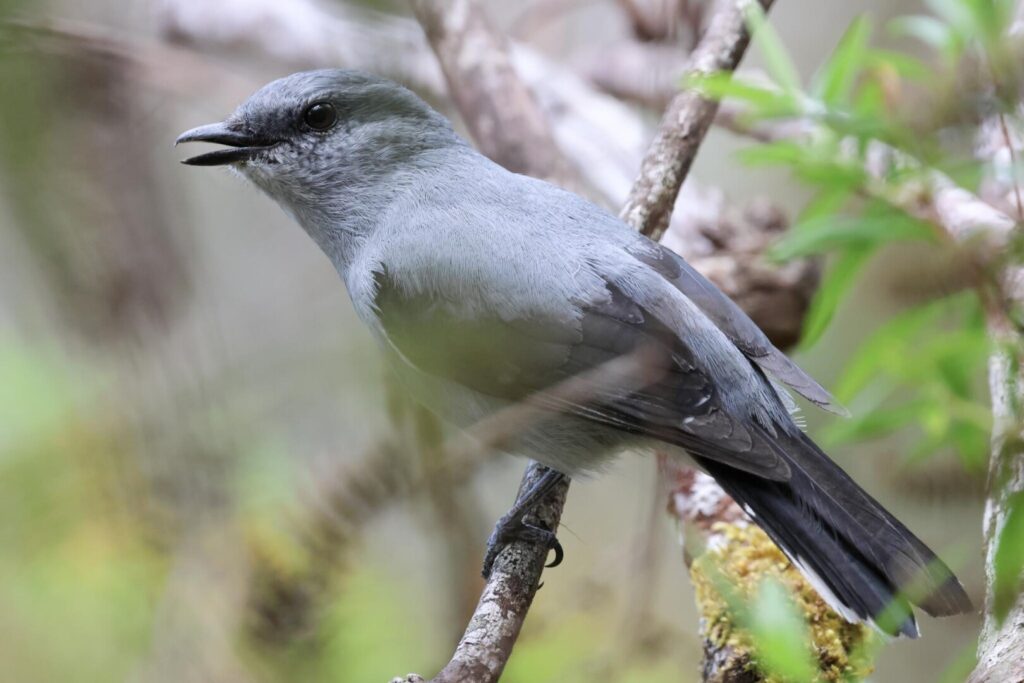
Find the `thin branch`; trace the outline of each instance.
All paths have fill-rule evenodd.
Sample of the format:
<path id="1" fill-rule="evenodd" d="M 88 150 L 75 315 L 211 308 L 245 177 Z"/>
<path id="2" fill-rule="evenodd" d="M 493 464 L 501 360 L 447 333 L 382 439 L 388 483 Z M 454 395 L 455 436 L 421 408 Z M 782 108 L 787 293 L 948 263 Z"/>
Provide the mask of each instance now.
<path id="1" fill-rule="evenodd" d="M 1016 149 L 1012 142 L 1009 130 L 1006 121 L 1005 114 L 999 113 L 998 119 L 1005 147 L 1009 156 L 1011 172 L 1013 176 L 1012 189 L 1014 197 L 1017 216 L 1017 220 L 1024 221 L 1024 202 L 1022 199 L 1020 185 L 1017 179 L 1017 166 Z"/>
<path id="2" fill-rule="evenodd" d="M 658 111 L 664 110 L 679 91 L 681 79 L 686 72 L 688 62 L 686 54 L 671 44 L 642 42 L 635 40 L 622 40 L 596 49 L 587 55 L 581 66 L 581 72 L 597 89 L 624 101 L 634 103 Z"/>
<path id="3" fill-rule="evenodd" d="M 636 40 L 647 42 L 659 41 L 666 42 L 675 40 L 682 28 L 688 29 L 691 38 L 690 47 L 699 35 L 706 3 L 704 0 L 693 2 L 686 0 L 618 0 L 618 4 L 629 20 Z"/>
<path id="4" fill-rule="evenodd" d="M 927 165 L 908 154 L 874 139 L 867 146 L 864 165 L 869 181 L 864 188 L 866 193 L 934 226 L 945 236 L 957 243 L 984 246 L 979 251 L 980 261 L 985 262 L 1005 247 L 1016 224 L 1013 218 L 975 194 L 958 185 L 947 175 Z M 792 120 L 776 122 L 751 122 L 739 108 L 723 106 L 715 122 L 731 131 L 762 142 L 785 140 L 810 140 L 824 132 L 824 126 L 810 120 Z M 893 183 L 892 176 L 895 169 L 908 180 Z M 852 141 L 839 145 L 852 150 L 857 147 Z"/>
<path id="5" fill-rule="evenodd" d="M 550 125 L 534 94 L 519 77 L 512 63 L 509 42 L 493 30 L 476 0 L 412 0 L 412 6 L 442 67 L 452 98 L 482 152 L 512 171 L 539 177 L 569 188 L 581 189 L 583 184 L 556 146 Z"/>
<path id="6" fill-rule="evenodd" d="M 657 134 L 641 167 L 640 175 L 620 214 L 626 222 L 653 239 L 659 239 L 668 226 L 670 214 L 682 185 L 718 108 L 718 102 L 703 97 L 693 90 L 684 90 L 674 97 L 663 117 Z M 691 55 L 690 71 L 696 73 L 730 72 L 735 70 L 750 40 L 744 14 L 749 1 L 723 0 L 717 3 L 705 34 Z M 773 0 L 759 0 L 759 4 L 767 11 Z"/>

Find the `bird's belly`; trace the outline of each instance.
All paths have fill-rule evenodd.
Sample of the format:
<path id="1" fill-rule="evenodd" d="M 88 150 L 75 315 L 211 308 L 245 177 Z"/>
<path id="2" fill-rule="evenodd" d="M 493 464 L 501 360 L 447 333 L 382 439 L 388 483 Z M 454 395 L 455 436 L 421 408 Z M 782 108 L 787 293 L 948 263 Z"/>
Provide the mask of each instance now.
<path id="1" fill-rule="evenodd" d="M 578 475 L 599 470 L 621 450 L 640 444 L 640 439 L 605 425 L 562 413 L 529 408 L 477 392 L 453 381 L 424 373 L 397 357 L 394 364 L 401 381 L 413 398 L 442 419 L 485 441 L 495 450 L 533 459 L 566 474 Z"/>

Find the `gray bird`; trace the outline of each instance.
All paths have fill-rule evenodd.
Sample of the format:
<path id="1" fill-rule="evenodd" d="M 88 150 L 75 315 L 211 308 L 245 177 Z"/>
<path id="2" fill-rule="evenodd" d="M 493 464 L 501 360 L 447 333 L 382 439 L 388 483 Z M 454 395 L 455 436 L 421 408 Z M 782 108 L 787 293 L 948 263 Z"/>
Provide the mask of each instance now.
<path id="1" fill-rule="evenodd" d="M 827 392 L 771 344 L 759 328 L 725 295 L 677 255 L 636 232 L 606 210 L 548 183 L 509 172 L 480 154 L 454 132 L 450 122 L 407 89 L 378 77 L 340 69 L 297 73 L 264 86 L 222 122 L 187 130 L 176 142 L 212 142 L 225 147 L 184 161 L 195 166 L 229 165 L 276 201 L 324 251 L 340 274 L 360 318 L 371 329 L 413 395 L 448 420 L 464 426 L 528 397 L 544 408 L 546 416 L 521 432 L 509 448 L 553 468 L 497 525 L 488 562 L 503 542 L 518 535 L 556 546 L 551 532 L 523 526 L 522 513 L 563 476 L 595 471 L 619 450 L 655 443 L 684 451 L 731 495 L 801 569 L 826 601 L 850 621 L 872 620 L 891 609 L 878 626 L 890 633 L 917 637 L 912 602 L 934 617 L 967 612 L 972 606 L 960 583 L 934 553 L 828 458 L 792 420 L 783 384 L 820 407 L 837 410 Z M 587 389 L 581 394 L 556 391 L 572 377 Z M 641 359 L 632 365 L 614 365 L 622 357 Z"/>

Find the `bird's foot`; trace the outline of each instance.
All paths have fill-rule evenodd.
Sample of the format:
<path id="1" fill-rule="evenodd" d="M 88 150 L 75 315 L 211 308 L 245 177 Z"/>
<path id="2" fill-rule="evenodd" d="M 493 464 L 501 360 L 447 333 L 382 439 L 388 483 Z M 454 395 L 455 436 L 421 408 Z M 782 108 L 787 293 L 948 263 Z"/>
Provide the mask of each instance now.
<path id="1" fill-rule="evenodd" d="M 515 541 L 522 541 L 535 544 L 554 551 L 555 555 L 553 560 L 545 566 L 549 568 L 558 566 L 562 562 L 564 555 L 564 551 L 554 532 L 543 527 L 525 522 L 521 514 L 509 513 L 502 517 L 497 523 L 487 542 L 487 548 L 483 564 L 482 574 L 485 579 L 489 579 L 495 562 L 501 551 L 509 544 Z"/>

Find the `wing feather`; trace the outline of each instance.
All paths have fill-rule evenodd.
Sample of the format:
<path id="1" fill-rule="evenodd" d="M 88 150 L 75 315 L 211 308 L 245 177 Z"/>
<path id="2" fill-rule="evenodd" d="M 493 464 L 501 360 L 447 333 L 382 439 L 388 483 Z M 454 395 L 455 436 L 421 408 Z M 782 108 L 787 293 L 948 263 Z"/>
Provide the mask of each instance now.
<path id="1" fill-rule="evenodd" d="M 737 348 L 766 372 L 818 406 L 840 415 L 848 415 L 847 411 L 822 387 L 784 354 L 775 347 L 759 327 L 730 298 L 687 263 L 683 258 L 661 245 L 646 240 L 641 247 L 631 251 L 635 258 L 655 270 L 698 306 L 729 338 Z"/>
<path id="2" fill-rule="evenodd" d="M 699 365 L 685 342 L 611 283 L 606 283 L 606 298 L 580 304 L 577 319 L 558 320 L 546 314 L 525 315 L 507 321 L 496 316 L 462 315 L 454 304 L 426 294 L 404 292 L 383 269 L 376 273 L 375 308 L 384 333 L 405 359 L 424 372 L 456 381 L 481 394 L 515 402 L 533 395 L 556 409 L 630 433 L 657 438 L 736 468 L 771 479 L 786 480 L 790 470 L 761 430 L 749 428 L 744 416 L 731 415 L 723 406 L 712 378 Z M 598 369 L 605 364 L 642 349 L 657 354 L 663 369 L 642 385 L 602 382 L 599 374 L 586 401 L 568 401 L 549 391 L 557 383 Z"/>

